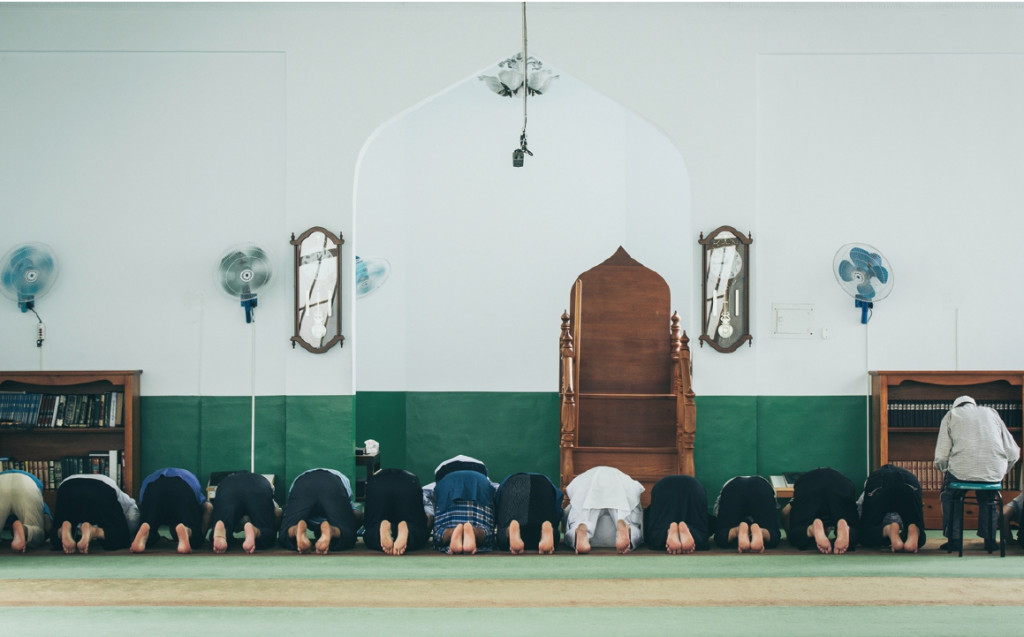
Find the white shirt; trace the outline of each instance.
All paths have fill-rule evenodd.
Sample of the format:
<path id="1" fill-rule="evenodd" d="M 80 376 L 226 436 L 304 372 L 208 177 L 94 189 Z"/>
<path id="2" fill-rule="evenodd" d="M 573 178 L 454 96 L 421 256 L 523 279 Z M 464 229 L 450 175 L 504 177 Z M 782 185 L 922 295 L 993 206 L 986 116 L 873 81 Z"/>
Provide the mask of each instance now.
<path id="1" fill-rule="evenodd" d="M 616 546 L 616 520 L 624 520 L 629 527 L 631 547 L 636 548 L 643 540 L 643 512 L 639 498 L 644 490 L 643 485 L 618 469 L 607 466 L 599 466 L 590 469 L 577 476 L 566 488 L 570 503 L 565 512 L 566 533 L 565 540 L 568 546 L 575 548 L 575 530 L 581 524 L 586 524 L 588 536 L 593 546 Z M 602 518 L 609 520 L 610 524 L 601 525 Z"/>
<path id="2" fill-rule="evenodd" d="M 566 488 L 566 492 L 572 505 L 578 509 L 612 509 L 629 512 L 640 504 L 640 497 L 645 488 L 641 484 L 616 468 L 605 466 L 599 466 L 588 470 L 576 477 Z"/>
<path id="3" fill-rule="evenodd" d="M 960 480 L 992 483 L 1001 481 L 1007 472 L 1013 468 L 1020 456 L 1020 449 L 996 411 L 989 407 L 978 406 L 968 402 L 953 408 L 942 419 L 935 449 L 934 465 L 941 471 L 947 471 Z"/>

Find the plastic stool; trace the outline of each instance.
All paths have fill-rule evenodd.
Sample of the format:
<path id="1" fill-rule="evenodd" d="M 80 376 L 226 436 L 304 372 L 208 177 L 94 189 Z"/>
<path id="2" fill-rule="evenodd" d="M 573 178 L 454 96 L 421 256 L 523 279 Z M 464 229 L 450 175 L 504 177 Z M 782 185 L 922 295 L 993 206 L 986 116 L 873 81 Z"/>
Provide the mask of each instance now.
<path id="1" fill-rule="evenodd" d="M 1002 484 L 1000 483 L 950 481 L 947 486 L 953 493 L 954 503 L 959 509 L 961 536 L 958 556 L 963 557 L 963 544 L 965 505 L 966 496 L 969 491 L 974 491 L 974 501 L 980 505 L 978 498 L 978 491 L 990 491 L 995 493 L 998 516 L 997 520 L 999 539 L 1000 557 L 1005 557 L 1005 539 L 1006 533 L 1001 492 Z"/>

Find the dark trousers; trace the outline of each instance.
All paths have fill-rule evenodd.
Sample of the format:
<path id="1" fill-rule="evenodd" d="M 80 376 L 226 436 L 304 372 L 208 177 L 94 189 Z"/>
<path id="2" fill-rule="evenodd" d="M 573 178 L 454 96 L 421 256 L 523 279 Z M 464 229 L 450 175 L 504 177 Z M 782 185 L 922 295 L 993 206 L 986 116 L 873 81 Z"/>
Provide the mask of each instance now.
<path id="1" fill-rule="evenodd" d="M 540 541 L 544 522 L 550 522 L 553 530 L 553 538 L 558 545 L 557 535 L 562 515 L 560 504 L 561 494 L 548 477 L 537 473 L 517 473 L 506 478 L 500 485 L 496 495 L 497 544 L 500 550 L 509 550 L 508 528 L 512 520 L 516 520 L 520 527 L 520 535 L 526 550 L 537 550 Z"/>
<path id="2" fill-rule="evenodd" d="M 961 480 L 949 472 L 946 472 L 940 496 L 943 518 L 943 532 L 945 537 L 952 542 L 957 543 L 962 542 L 963 531 L 961 524 L 960 501 L 948 487 L 948 483 Z M 976 492 L 979 507 L 977 535 L 985 540 L 987 546 L 996 542 L 996 530 L 998 523 L 998 512 L 996 504 L 996 497 L 994 492 L 981 490 Z"/>
<path id="3" fill-rule="evenodd" d="M 116 492 L 106 483 L 90 478 L 75 478 L 63 482 L 57 489 L 53 531 L 51 537 L 51 543 L 54 550 L 62 550 L 60 531 L 63 522 L 68 521 L 74 527 L 87 522 L 104 530 L 104 539 L 99 541 L 105 550 L 116 550 L 128 547 L 132 539 L 129 534 L 127 522 Z"/>
<path id="4" fill-rule="evenodd" d="M 140 501 L 140 523 L 149 523 L 152 533 L 150 537 L 155 536 L 158 527 L 162 525 L 169 526 L 173 535 L 176 526 L 180 523 L 192 530 L 192 537 L 190 544 L 194 547 L 202 544 L 202 508 L 189 484 L 179 477 L 169 476 L 160 476 L 146 487 L 144 497 Z"/>
<path id="5" fill-rule="evenodd" d="M 861 541 L 867 546 L 877 547 L 888 544 L 889 540 L 883 537 L 882 532 L 887 514 L 897 514 L 902 522 L 901 539 L 906 540 L 909 525 L 914 524 L 920 531 L 919 546 L 923 546 L 926 541 L 920 483 L 914 474 L 907 470 L 887 463 L 870 474 L 865 484 L 861 518 Z"/>
<path id="6" fill-rule="evenodd" d="M 706 491 L 701 483 L 692 476 L 681 475 L 663 477 L 652 487 L 650 504 L 645 513 L 645 538 L 648 545 L 652 550 L 665 551 L 669 526 L 674 522 L 685 522 L 694 540 L 697 550 L 708 550 L 709 521 Z"/>
<path id="7" fill-rule="evenodd" d="M 340 479 L 333 473 L 321 470 L 306 472 L 299 476 L 292 485 L 284 511 L 279 534 L 279 541 L 282 546 L 292 550 L 297 549 L 296 538 L 288 536 L 288 529 L 298 524 L 299 520 L 305 520 L 318 538 L 321 534 L 320 525 L 316 520 L 325 519 L 331 526 L 340 529 L 340 536 L 331 540 L 329 549 L 334 551 L 352 549 L 356 540 L 356 525 L 349 494 Z"/>
<path id="8" fill-rule="evenodd" d="M 272 488 L 268 480 L 261 475 L 247 471 L 241 471 L 226 476 L 216 488 L 211 526 L 215 526 L 218 521 L 223 522 L 226 528 L 228 542 L 232 543 L 234 530 L 243 517 L 248 516 L 249 520 L 259 532 L 256 542 L 256 548 L 264 549 L 272 546 L 275 542 L 277 529 Z"/>
<path id="9" fill-rule="evenodd" d="M 761 476 L 739 476 L 728 481 L 723 487 L 719 496 L 715 535 L 715 541 L 718 546 L 724 548 L 737 546 L 738 542 L 735 538 L 730 542 L 728 538 L 730 530 L 738 526 L 742 522 L 758 525 L 769 532 L 770 537 L 765 544 L 765 548 L 772 548 L 778 545 L 780 538 L 780 527 L 775 492 L 770 483 Z"/>
<path id="10" fill-rule="evenodd" d="M 398 522 L 405 521 L 409 530 L 407 550 L 421 549 L 426 543 L 429 537 L 428 525 L 423 503 L 423 493 L 420 481 L 413 473 L 399 469 L 389 468 L 382 470 L 368 479 L 366 484 L 364 510 L 364 530 L 363 541 L 367 547 L 376 550 L 382 550 L 380 538 L 380 526 L 382 521 L 386 520 L 390 522 L 393 533 L 397 531 Z"/>
<path id="11" fill-rule="evenodd" d="M 858 539 L 859 516 L 856 504 L 856 494 L 853 482 L 839 471 L 826 467 L 812 470 L 800 476 L 794 486 L 794 496 L 791 502 L 790 521 L 787 537 L 796 548 L 803 550 L 815 544 L 814 538 L 807 536 L 806 530 L 817 518 L 827 527 L 834 527 L 843 519 L 850 527 L 850 545 L 849 550 L 853 550 Z"/>

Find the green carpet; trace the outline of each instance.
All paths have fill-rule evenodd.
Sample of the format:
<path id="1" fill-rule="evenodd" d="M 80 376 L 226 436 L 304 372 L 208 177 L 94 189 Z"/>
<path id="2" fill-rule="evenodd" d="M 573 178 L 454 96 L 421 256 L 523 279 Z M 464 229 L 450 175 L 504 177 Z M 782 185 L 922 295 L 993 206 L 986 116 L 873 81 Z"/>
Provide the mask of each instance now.
<path id="1" fill-rule="evenodd" d="M 634 554 L 577 556 L 567 553 L 552 556 L 487 554 L 469 557 L 445 556 L 429 552 L 398 557 L 340 554 L 324 556 L 282 554 L 249 556 L 238 553 L 220 556 L 204 553 L 182 556 L 167 553 L 136 555 L 125 553 L 64 556 L 50 552 L 0 556 L 0 578 L 5 579 L 152 578 L 367 579 L 497 579 L 688 578 L 864 576 L 869 577 L 1024 578 L 1024 565 L 1020 549 L 1008 551 L 1006 559 L 980 552 L 966 553 L 964 557 L 936 552 L 891 555 L 877 551 L 861 550 L 840 556 L 809 553 L 793 554 L 738 555 L 717 551 L 684 556 L 669 556 L 642 550 Z"/>
<path id="2" fill-rule="evenodd" d="M 130 598 L 119 606 L 77 605 L 71 593 L 63 606 L 20 606 L 0 603 L 0 619 L 9 634 L 24 630 L 50 635 L 191 635 L 200 633 L 232 635 L 279 635 L 300 632 L 327 635 L 369 633 L 412 637 L 448 633 L 495 636 L 556 635 L 560 637 L 606 635 L 711 635 L 738 634 L 794 637 L 827 634 L 877 637 L 886 634 L 960 637 L 978 632 L 978 626 L 1004 626 L 1012 635 L 1022 613 L 1016 585 L 1006 581 L 1007 606 L 972 599 L 968 578 L 1024 580 L 1023 551 L 1014 545 L 1005 559 L 976 550 L 961 558 L 931 549 L 917 555 L 894 555 L 863 549 L 840 557 L 800 552 L 742 556 L 715 550 L 690 556 L 668 556 L 643 549 L 630 555 L 598 554 L 583 557 L 565 553 L 550 556 L 489 554 L 462 558 L 426 552 L 394 558 L 360 551 L 325 556 L 273 553 L 250 556 L 235 553 L 219 556 L 204 552 L 182 557 L 169 552 L 134 555 L 123 552 L 67 556 L 44 550 L 21 555 L 0 553 L 0 586 L 8 590 L 28 590 L 39 581 L 101 588 L 104 580 L 134 579 L 147 579 L 158 588 L 161 580 L 189 580 L 200 591 L 204 580 L 239 580 L 272 588 L 279 579 L 282 586 L 301 586 L 313 596 L 318 581 L 337 580 L 368 583 L 391 580 L 426 581 L 441 604 L 446 598 L 445 581 L 526 580 L 550 580 L 554 591 L 565 590 L 565 607 L 500 607 L 487 604 L 442 608 L 414 608 L 398 599 L 396 608 L 277 606 L 272 607 L 218 606 L 134 606 Z M 892 589 L 893 605 L 851 601 L 851 605 L 816 602 L 813 582 L 807 587 L 807 606 L 748 605 L 712 606 L 634 606 L 629 598 L 630 580 L 664 580 L 666 591 L 674 580 L 704 580 L 700 590 L 726 578 L 766 578 L 766 588 L 790 578 L 892 578 L 922 594 L 930 588 L 954 589 L 957 605 L 901 605 L 899 585 Z M 588 580 L 618 580 L 624 592 L 622 606 L 588 607 L 571 601 L 573 589 Z"/>
<path id="3" fill-rule="evenodd" d="M 317 635 L 390 635 L 396 637 L 434 637 L 445 634 L 521 637 L 525 635 L 554 635 L 561 637 L 641 634 L 647 636 L 747 635 L 761 637 L 819 637 L 825 635 L 876 637 L 883 635 L 926 635 L 930 637 L 961 637 L 979 632 L 979 626 L 1001 626 L 1013 635 L 1022 615 L 1020 607 L 928 607 L 835 607 L 683 608 L 405 609 L 322 609 L 152 608 L 4 608 L 0 614 L 8 635 L 23 630 L 46 635 L 121 635 L 174 636 L 202 634 L 229 635 L 292 635 L 300 632 Z"/>

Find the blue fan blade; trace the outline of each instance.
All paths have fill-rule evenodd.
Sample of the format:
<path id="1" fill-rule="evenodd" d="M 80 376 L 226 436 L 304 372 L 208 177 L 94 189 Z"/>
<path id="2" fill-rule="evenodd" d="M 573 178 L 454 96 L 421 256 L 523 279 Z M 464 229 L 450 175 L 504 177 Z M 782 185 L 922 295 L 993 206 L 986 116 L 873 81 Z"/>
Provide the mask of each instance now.
<path id="1" fill-rule="evenodd" d="M 40 253 L 36 257 L 32 259 L 32 262 L 42 275 L 49 275 L 53 269 L 53 265 L 54 265 L 52 257 L 48 254 L 44 253 Z"/>
<path id="2" fill-rule="evenodd" d="M 363 284 L 369 277 L 367 270 L 366 263 L 358 256 L 355 257 L 356 263 L 356 274 L 357 288 Z"/>
<path id="3" fill-rule="evenodd" d="M 11 258 L 11 263 L 19 263 L 22 267 L 27 268 L 35 267 L 37 270 L 48 272 L 53 268 L 53 261 L 51 256 L 45 252 L 37 249 L 31 246 L 25 246 L 13 254 Z"/>
<path id="4" fill-rule="evenodd" d="M 839 274 L 843 281 L 852 281 L 854 277 L 854 273 L 858 270 L 857 269 L 852 262 L 844 260 L 839 265 Z"/>
<path id="5" fill-rule="evenodd" d="M 868 300 L 873 299 L 876 293 L 875 290 L 870 283 L 863 283 L 857 286 L 857 297 L 861 299 Z"/>
<path id="6" fill-rule="evenodd" d="M 887 269 L 879 265 L 872 268 L 872 272 L 879 280 L 883 284 L 887 283 L 889 276 Z"/>
<path id="7" fill-rule="evenodd" d="M 31 260 L 33 254 L 35 249 L 31 245 L 26 245 L 13 252 L 10 259 L 10 263 L 16 263 L 22 260 Z"/>
<path id="8" fill-rule="evenodd" d="M 864 269 L 877 267 L 881 267 L 882 263 L 880 254 L 869 252 L 861 247 L 855 247 L 850 250 L 850 258 L 856 265 Z"/>
<path id="9" fill-rule="evenodd" d="M 857 266 L 863 268 L 870 265 L 870 257 L 868 252 L 862 248 L 855 247 L 850 250 L 850 260 Z"/>
<path id="10" fill-rule="evenodd" d="M 2 283 L 5 288 L 16 290 L 21 286 L 19 285 L 15 285 L 16 279 L 21 278 L 16 276 L 16 271 L 13 269 L 5 269 L 2 274 Z"/>
<path id="11" fill-rule="evenodd" d="M 54 267 L 54 261 L 50 255 L 40 251 L 31 246 L 25 246 L 13 253 L 9 262 L 15 266 L 3 272 L 3 284 L 10 289 L 16 289 L 21 296 L 33 296 L 41 291 L 46 285 Z M 35 271 L 34 280 L 28 281 L 27 273 Z"/>

